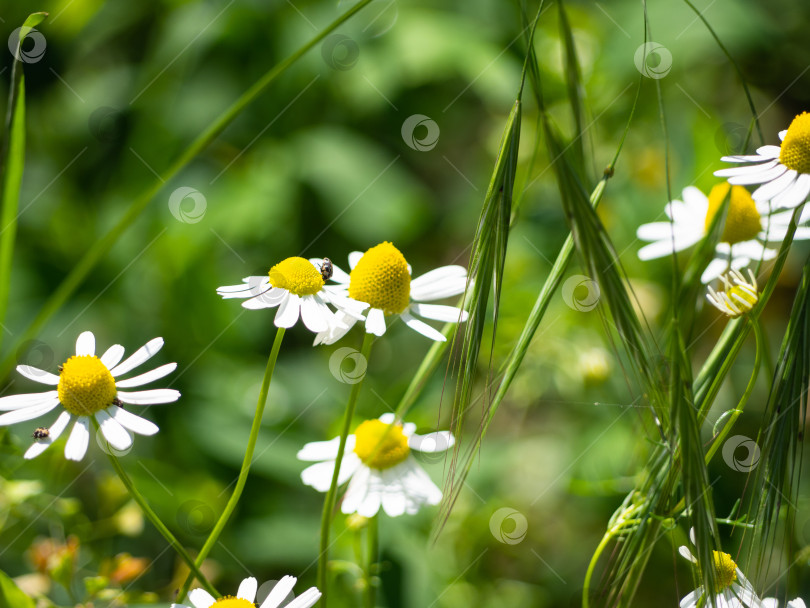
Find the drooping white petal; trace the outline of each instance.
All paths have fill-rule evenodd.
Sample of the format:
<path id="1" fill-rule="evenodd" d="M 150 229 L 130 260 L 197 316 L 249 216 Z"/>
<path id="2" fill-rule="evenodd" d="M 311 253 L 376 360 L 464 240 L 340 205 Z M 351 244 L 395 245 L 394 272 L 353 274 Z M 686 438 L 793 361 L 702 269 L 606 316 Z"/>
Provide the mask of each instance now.
<path id="1" fill-rule="evenodd" d="M 252 603 L 255 601 L 258 585 L 257 579 L 253 577 L 248 577 L 241 582 L 237 592 L 237 597 Z"/>
<path id="2" fill-rule="evenodd" d="M 56 386 L 59 382 L 59 376 L 32 366 L 24 365 L 19 365 L 16 369 L 20 374 L 29 379 L 43 384 Z"/>
<path id="3" fill-rule="evenodd" d="M 288 575 L 281 578 L 268 595 L 266 599 L 262 603 L 260 608 L 277 608 L 291 593 L 297 580 L 297 578 Z"/>
<path id="4" fill-rule="evenodd" d="M 365 466 L 361 466 L 352 477 L 344 496 L 341 506 L 341 511 L 345 514 L 350 514 L 356 512 L 366 498 L 369 491 L 368 487 L 370 475 L 370 470 Z"/>
<path id="5" fill-rule="evenodd" d="M 366 326 L 366 332 L 378 336 L 384 335 L 386 329 L 385 316 L 381 309 L 370 308 L 367 314 L 365 328 Z"/>
<path id="6" fill-rule="evenodd" d="M 446 337 L 439 331 L 427 324 L 415 318 L 405 311 L 400 316 L 407 326 L 430 339 L 440 342 L 446 341 Z"/>
<path id="7" fill-rule="evenodd" d="M 93 356 L 95 353 L 95 338 L 93 333 L 89 331 L 85 331 L 79 335 L 76 344 L 76 355 L 82 356 L 83 355 L 88 355 Z"/>
<path id="8" fill-rule="evenodd" d="M 159 431 L 159 427 L 153 423 L 122 408 L 117 406 L 112 406 L 107 408 L 106 412 L 123 427 L 137 434 L 147 436 L 151 436 L 155 434 Z"/>
<path id="9" fill-rule="evenodd" d="M 466 321 L 468 317 L 468 313 L 457 307 L 444 305 L 437 305 L 414 303 L 410 307 L 410 311 L 422 317 L 433 320 L 456 323 Z"/>
<path id="10" fill-rule="evenodd" d="M 106 410 L 101 410 L 95 413 L 95 417 L 98 423 L 103 436 L 110 445 L 118 450 L 127 450 L 133 444 L 133 438 L 125 428 L 108 414 Z"/>
<path id="11" fill-rule="evenodd" d="M 333 313 L 313 295 L 308 295 L 301 298 L 301 317 L 304 324 L 310 331 L 317 333 L 328 330 L 330 324 L 328 319 Z"/>
<path id="12" fill-rule="evenodd" d="M 83 416 L 78 418 L 71 432 L 65 447 L 65 456 L 68 460 L 79 461 L 83 458 L 86 453 L 89 443 L 90 432 L 89 429 L 90 422 L 88 417 Z"/>
<path id="13" fill-rule="evenodd" d="M 725 259 L 714 258 L 709 264 L 701 276 L 701 281 L 703 284 L 707 284 L 713 280 L 718 278 L 728 270 L 729 266 L 729 261 Z"/>
<path id="14" fill-rule="evenodd" d="M 291 602 L 284 608 L 310 608 L 316 604 L 321 597 L 322 593 L 315 587 L 311 587 Z M 804 608 L 804 606 L 800 607 Z"/>
<path id="15" fill-rule="evenodd" d="M 435 269 L 411 281 L 411 299 L 418 301 L 430 301 L 459 295 L 466 289 L 468 277 L 466 269 L 462 266 L 452 265 Z"/>
<path id="16" fill-rule="evenodd" d="M 302 471 L 301 476 L 302 482 L 320 492 L 325 492 L 329 490 L 335 467 L 335 460 L 322 461 L 308 467 Z M 361 467 L 362 463 L 357 455 L 347 450 L 344 454 L 344 456 L 338 478 L 338 485 L 342 485 L 351 478 L 358 470 Z"/>
<path id="17" fill-rule="evenodd" d="M 129 357 L 121 363 L 110 370 L 111 374 L 115 377 L 125 374 L 154 356 L 162 347 L 164 343 L 163 338 L 159 337 L 150 341 L 136 351 Z"/>
<path id="18" fill-rule="evenodd" d="M 238 298 L 246 298 L 258 295 L 266 290 L 266 287 L 269 283 L 269 276 L 264 275 L 260 276 L 251 276 L 244 278 L 242 284 L 218 287 L 216 291 L 223 299 Z"/>
<path id="19" fill-rule="evenodd" d="M 435 453 L 445 451 L 454 445 L 455 440 L 453 435 L 448 431 L 440 431 L 422 435 L 413 434 L 408 441 L 409 447 L 414 450 L 427 453 Z"/>
<path id="20" fill-rule="evenodd" d="M 243 302 L 242 307 L 252 310 L 258 310 L 268 308 L 274 308 L 284 301 L 289 292 L 285 289 L 279 288 L 266 288 L 265 290 L 258 293 L 254 297 Z"/>
<path id="21" fill-rule="evenodd" d="M 810 191 L 810 174 L 800 174 L 797 178 L 793 185 L 776 197 L 771 202 L 775 208 L 791 209 L 805 202 Z"/>
<path id="22" fill-rule="evenodd" d="M 111 369 L 119 363 L 125 354 L 125 350 L 123 346 L 118 344 L 115 344 L 108 348 L 100 358 L 101 362 L 109 369 Z"/>
<path id="23" fill-rule="evenodd" d="M 176 369 L 177 365 L 176 363 L 169 363 L 137 376 L 128 379 L 116 381 L 116 388 L 128 388 L 140 386 L 161 378 L 171 373 Z"/>
<path id="24" fill-rule="evenodd" d="M 209 608 L 217 601 L 206 591 L 200 588 L 192 590 L 189 594 L 189 598 L 194 605 L 195 608 Z"/>
<path id="25" fill-rule="evenodd" d="M 274 321 L 275 326 L 281 328 L 289 328 L 295 325 L 299 318 L 301 303 L 301 298 L 295 294 L 288 292 L 285 297 L 281 302 L 278 308 Z"/>
<path id="26" fill-rule="evenodd" d="M 405 488 L 401 479 L 393 469 L 388 469 L 382 472 L 381 505 L 386 514 L 391 517 L 397 517 L 405 514 L 407 506 L 407 497 Z"/>
<path id="27" fill-rule="evenodd" d="M 752 193 L 752 198 L 756 201 L 763 201 L 772 199 L 779 195 L 793 183 L 797 175 L 796 170 L 788 170 L 781 176 L 769 182 L 764 184 Z"/>
<path id="28" fill-rule="evenodd" d="M 33 459 L 41 454 L 54 442 L 59 438 L 71 420 L 71 415 L 68 411 L 63 411 L 52 426 L 48 429 L 49 433 L 47 438 L 35 441 L 24 454 L 24 459 Z"/>
<path id="29" fill-rule="evenodd" d="M 751 171 L 749 167 L 742 167 L 736 168 L 739 173 L 735 175 L 727 175 L 729 183 L 736 185 L 749 185 L 765 183 L 777 178 L 782 175 L 787 171 L 786 167 L 773 161 L 773 163 L 757 166 L 762 169 L 758 171 Z M 741 170 L 747 168 L 750 170 L 744 172 Z"/>
<path id="30" fill-rule="evenodd" d="M 124 403 L 139 405 L 148 405 L 170 403 L 176 401 L 180 396 L 179 391 L 172 389 L 153 389 L 151 390 L 132 392 L 127 392 L 119 391 L 116 396 Z"/>
<path id="31" fill-rule="evenodd" d="M 5 426 L 34 419 L 46 414 L 56 408 L 59 404 L 58 399 L 54 398 L 37 405 L 33 405 L 13 410 L 0 416 L 0 426 Z"/>
<path id="32" fill-rule="evenodd" d="M 53 390 L 48 392 L 28 394 L 12 395 L 0 398 L 0 411 L 9 411 L 41 405 L 48 403 L 56 399 L 58 404 L 58 395 L 57 391 Z"/>

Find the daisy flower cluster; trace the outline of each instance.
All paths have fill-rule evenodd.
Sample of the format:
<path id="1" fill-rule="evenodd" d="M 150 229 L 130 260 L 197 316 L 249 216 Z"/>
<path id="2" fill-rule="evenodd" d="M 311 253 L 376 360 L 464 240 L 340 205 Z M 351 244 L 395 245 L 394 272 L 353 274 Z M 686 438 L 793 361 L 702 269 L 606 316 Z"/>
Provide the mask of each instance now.
<path id="1" fill-rule="evenodd" d="M 637 254 L 641 260 L 656 259 L 688 249 L 706 237 L 718 213 L 725 207 L 725 216 L 713 257 L 700 276 L 704 285 L 719 279 L 728 288 L 731 283 L 738 285 L 734 272 L 775 258 L 780 245 L 787 235 L 794 212 L 799 207 L 798 225 L 792 237 L 797 240 L 810 240 L 810 209 L 803 208 L 810 192 L 810 115 L 805 112 L 795 118 L 787 129 L 779 133 L 781 145 L 768 145 L 758 148 L 755 155 L 727 156 L 720 159 L 725 162 L 739 164 L 743 166 L 716 170 L 715 176 L 727 178 L 726 182 L 717 183 L 707 195 L 694 186 L 684 188 L 681 199 L 669 201 L 664 210 L 668 220 L 643 224 L 637 231 L 638 239 L 649 242 Z M 742 314 L 738 305 L 727 308 L 721 297 L 721 310 L 734 317 Z M 710 287 L 709 301 L 718 305 Z M 753 192 L 749 192 L 748 186 L 758 186 Z"/>

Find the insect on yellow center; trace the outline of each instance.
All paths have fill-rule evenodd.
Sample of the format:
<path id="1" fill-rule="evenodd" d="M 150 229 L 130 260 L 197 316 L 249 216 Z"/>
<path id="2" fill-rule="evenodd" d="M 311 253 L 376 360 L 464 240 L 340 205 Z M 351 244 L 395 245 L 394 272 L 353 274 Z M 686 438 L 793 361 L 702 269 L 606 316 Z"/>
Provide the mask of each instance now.
<path id="1" fill-rule="evenodd" d="M 737 576 L 736 572 L 737 566 L 729 554 L 723 552 L 713 551 L 713 563 L 715 571 L 715 579 L 720 589 L 725 589 L 729 587 L 737 580 Z"/>
<path id="2" fill-rule="evenodd" d="M 325 284 L 320 271 L 306 259 L 299 257 L 290 257 L 273 266 L 269 272 L 270 284 L 274 287 L 285 289 L 294 294 L 300 296 L 317 294 Z"/>
<path id="3" fill-rule="evenodd" d="M 403 312 L 410 304 L 410 274 L 406 260 L 400 251 L 389 242 L 384 242 L 366 251 L 350 274 L 349 296 L 355 300 L 369 304 L 371 308 L 381 309 L 386 314 L 395 314 Z"/>
<path id="4" fill-rule="evenodd" d="M 402 430 L 402 425 L 396 424 L 390 425 L 378 420 L 367 420 L 359 425 L 355 432 L 356 441 L 354 451 L 364 464 L 370 468 L 379 470 L 388 469 L 406 460 L 410 452 L 408 441 Z"/>
<path id="5" fill-rule="evenodd" d="M 779 160 L 785 166 L 800 173 L 810 173 L 810 114 L 803 112 L 802 114 L 795 117 L 791 123 L 781 145 Z"/>
<path id="6" fill-rule="evenodd" d="M 60 374 L 57 390 L 60 402 L 67 411 L 78 416 L 88 416 L 108 407 L 112 404 L 117 392 L 114 379 L 111 373 L 98 357 L 88 355 L 72 356 L 63 364 Z"/>
<path id="7" fill-rule="evenodd" d="M 255 608 L 255 604 L 247 600 L 230 596 L 226 596 L 214 602 L 212 606 L 216 606 L 219 608 Z"/>
<path id="8" fill-rule="evenodd" d="M 726 181 L 713 187 L 708 197 L 709 201 L 705 222 L 705 229 L 708 229 L 729 193 L 730 187 L 731 193 L 723 231 L 719 241 L 731 244 L 742 242 L 754 239 L 762 229 L 760 214 L 749 192 L 742 186 L 731 186 Z"/>

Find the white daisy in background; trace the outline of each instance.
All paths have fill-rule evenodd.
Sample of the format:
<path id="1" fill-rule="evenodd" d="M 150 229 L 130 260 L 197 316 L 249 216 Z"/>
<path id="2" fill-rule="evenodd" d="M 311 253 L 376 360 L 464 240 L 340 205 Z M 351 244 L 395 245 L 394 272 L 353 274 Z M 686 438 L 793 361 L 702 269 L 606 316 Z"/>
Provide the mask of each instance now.
<path id="1" fill-rule="evenodd" d="M 702 586 L 691 592 L 680 601 L 680 608 L 696 608 L 700 606 L 704 608 L 761 608 L 761 602 L 752 586 L 728 553 L 713 551 L 713 563 L 717 593 L 712 603 L 706 596 Z M 698 561 L 687 546 L 680 546 L 679 551 L 680 555 L 699 567 Z M 696 544 L 694 529 L 690 529 L 689 535 L 692 545 Z"/>
<path id="2" fill-rule="evenodd" d="M 121 345 L 113 345 L 99 357 L 95 356 L 95 338 L 92 332 L 86 331 L 79 336 L 76 343 L 76 355 L 69 358 L 59 369 L 59 375 L 25 365 L 17 366 L 17 372 L 31 380 L 57 388 L 45 393 L 14 395 L 0 398 L 0 410 L 9 412 L 0 416 L 0 426 L 32 420 L 49 413 L 60 405 L 64 409 L 49 429 L 38 428 L 35 433 L 35 442 L 23 456 L 27 459 L 35 458 L 55 441 L 76 418 L 65 447 L 65 458 L 78 461 L 84 457 L 89 444 L 91 417 L 95 418 L 104 437 L 111 446 L 122 451 L 128 449 L 133 443 L 131 432 L 143 435 L 154 435 L 159 429 L 155 424 L 125 410 L 123 404 L 144 405 L 162 404 L 176 401 L 181 393 L 172 389 L 156 389 L 126 393 L 117 389 L 137 387 L 161 378 L 176 370 L 176 363 L 170 363 L 129 379 L 116 380 L 117 376 L 126 374 L 155 355 L 164 344 L 162 337 L 153 339 L 121 363 L 125 350 Z"/>
<path id="3" fill-rule="evenodd" d="M 726 156 L 721 159 L 726 162 L 739 163 L 756 163 L 717 171 L 713 175 L 727 178 L 731 184 L 747 185 L 762 184 L 753 194 L 753 198 L 759 203 L 769 202 L 773 209 L 789 209 L 797 207 L 805 202 L 810 191 L 810 114 L 804 112 L 794 118 L 788 129 L 779 133 L 781 145 L 768 145 L 758 148 L 755 155 Z"/>
<path id="4" fill-rule="evenodd" d="M 365 319 L 365 332 L 380 336 L 386 332 L 386 316 L 398 314 L 410 328 L 435 341 L 446 341 L 444 334 L 413 316 L 447 322 L 462 322 L 467 320 L 467 312 L 456 307 L 423 303 L 459 295 L 465 291 L 467 280 L 467 272 L 465 268 L 455 265 L 441 267 L 411 280 L 411 268 L 400 251 L 389 242 L 384 242 L 371 248 L 364 253 L 354 252 L 349 255 L 350 275 L 334 265 L 331 279 L 338 284 L 327 288 L 334 293 L 340 294 L 370 306 Z M 332 344 L 346 334 L 357 319 L 339 311 L 338 318 L 342 322 L 316 336 L 315 344 Z"/>
<path id="5" fill-rule="evenodd" d="M 451 433 L 443 431 L 422 435 L 415 434 L 416 426 L 411 423 L 395 423 L 394 415 L 389 413 L 377 419 L 368 420 L 360 424 L 352 435 L 347 436 L 346 451 L 340 468 L 338 484 L 349 482 L 341 507 L 343 514 L 357 513 L 365 517 L 373 517 L 381 507 L 391 517 L 416 513 L 422 505 L 435 505 L 441 501 L 442 493 L 416 461 L 410 451 L 437 453 L 449 449 L 455 442 Z M 301 477 L 303 482 L 321 492 L 329 491 L 335 467 L 340 437 L 329 441 L 309 443 L 297 454 L 298 460 L 318 462 L 302 471 Z"/>
<path id="6" fill-rule="evenodd" d="M 278 308 L 274 322 L 278 328 L 289 328 L 294 326 L 301 317 L 305 326 L 313 332 L 326 332 L 337 323 L 337 319 L 326 303 L 331 303 L 348 318 L 356 320 L 363 320 L 362 311 L 368 306 L 358 302 L 351 301 L 345 296 L 333 290 L 324 290 L 325 280 L 320 267 L 302 257 L 290 257 L 272 267 L 267 276 L 251 276 L 244 278 L 242 284 L 218 287 L 216 292 L 224 298 L 238 298 L 245 299 L 241 306 L 248 309 Z"/>
<path id="7" fill-rule="evenodd" d="M 758 285 L 752 271 L 748 268 L 748 273 L 750 281 L 745 279 L 741 273 L 732 269 L 728 274 L 721 277 L 725 287 L 725 291 L 715 292 L 710 285 L 706 296 L 709 302 L 722 312 L 732 318 L 738 317 L 752 310 L 758 300 Z M 732 284 L 728 277 L 734 280 Z"/>
<path id="8" fill-rule="evenodd" d="M 259 585 L 254 577 L 243 579 L 238 589 L 236 597 L 228 596 L 216 599 L 203 589 L 194 589 L 189 594 L 189 599 L 194 607 L 177 604 L 172 604 L 172 608 L 238 608 L 256 608 L 255 600 Z M 278 608 L 291 594 L 297 579 L 291 576 L 284 576 L 274 587 L 258 608 Z M 320 599 L 321 593 L 317 588 L 311 587 L 300 596 L 285 604 L 285 608 L 310 608 Z"/>
<path id="9" fill-rule="evenodd" d="M 766 242 L 781 242 L 785 238 L 792 214 L 788 212 L 762 216 L 748 191 L 744 187 L 720 183 L 713 188 L 708 197 L 695 187 L 690 186 L 683 190 L 683 201 L 673 200 L 664 209 L 671 222 L 655 222 L 642 225 L 637 232 L 638 239 L 651 242 L 639 250 L 638 255 L 642 261 L 663 257 L 687 249 L 704 238 L 715 216 L 731 190 L 724 227 L 716 248 L 716 254 L 701 276 L 701 280 L 705 285 L 730 269 L 738 270 L 747 266 L 753 261 L 770 260 L 776 256 L 777 250 L 765 247 Z M 810 227 L 798 227 L 793 239 L 810 239 Z"/>
<path id="10" fill-rule="evenodd" d="M 761 604 L 761 608 L 779 608 L 779 603 L 777 599 L 773 598 L 765 598 Z M 800 598 L 795 598 L 786 604 L 785 608 L 806 608 L 805 602 Z"/>

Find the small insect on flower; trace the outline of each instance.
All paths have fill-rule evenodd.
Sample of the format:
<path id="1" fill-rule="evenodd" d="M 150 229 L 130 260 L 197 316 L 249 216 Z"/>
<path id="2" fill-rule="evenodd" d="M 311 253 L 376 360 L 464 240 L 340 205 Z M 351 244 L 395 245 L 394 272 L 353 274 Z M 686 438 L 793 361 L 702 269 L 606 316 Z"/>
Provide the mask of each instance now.
<path id="1" fill-rule="evenodd" d="M 50 434 L 49 429 L 42 427 L 37 427 L 33 433 L 33 438 L 37 440 L 49 438 Z"/>
<path id="2" fill-rule="evenodd" d="M 328 280 L 333 276 L 334 268 L 332 263 L 330 259 L 325 257 L 322 261 L 320 268 L 321 275 L 324 281 L 324 282 Z"/>
<path id="3" fill-rule="evenodd" d="M 752 271 L 748 268 L 749 283 L 738 270 L 731 270 L 727 276 L 721 277 L 725 287 L 725 291 L 715 292 L 709 285 L 707 296 L 708 301 L 719 310 L 730 317 L 735 318 L 751 311 L 758 301 L 758 286 Z M 729 280 L 728 275 L 733 279 L 734 285 Z"/>

